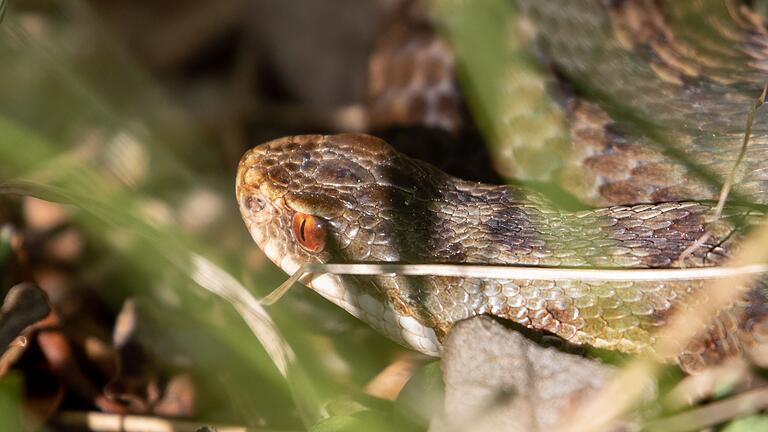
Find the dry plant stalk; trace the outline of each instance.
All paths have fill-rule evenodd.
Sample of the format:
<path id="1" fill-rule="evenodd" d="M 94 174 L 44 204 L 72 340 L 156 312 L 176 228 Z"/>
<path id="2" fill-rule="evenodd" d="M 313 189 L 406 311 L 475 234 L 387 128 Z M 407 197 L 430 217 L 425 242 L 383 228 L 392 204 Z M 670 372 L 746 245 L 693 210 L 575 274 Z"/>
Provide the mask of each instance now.
<path id="1" fill-rule="evenodd" d="M 6 351 L 0 355 L 0 378 L 6 375 L 12 365 L 16 363 L 16 362 L 27 349 L 29 342 L 28 338 L 25 336 L 20 336 L 13 340 L 9 345 Z"/>
<path id="2" fill-rule="evenodd" d="M 663 432 L 668 432 L 698 430 L 713 426 L 733 418 L 748 415 L 768 408 L 768 388 L 764 387 L 752 390 L 727 399 L 709 404 L 693 410 L 648 424 L 645 430 Z"/>
<path id="3" fill-rule="evenodd" d="M 96 412 L 63 412 L 53 419 L 54 423 L 64 427 L 95 432 L 196 432 L 206 423 L 202 422 L 193 422 L 167 419 L 156 417 L 132 415 L 125 415 Z M 269 432 L 265 429 L 256 429 L 243 426 L 213 425 L 208 424 L 218 432 Z"/>
<path id="4" fill-rule="evenodd" d="M 570 280 L 589 281 L 655 281 L 704 280 L 728 278 L 738 275 L 752 275 L 768 272 L 768 265 L 760 263 L 751 265 L 690 268 L 636 269 L 621 269 L 535 266 L 455 264 L 404 264 L 382 263 L 352 263 L 348 264 L 308 264 L 303 266 L 278 287 L 259 302 L 263 305 L 275 304 L 297 281 L 304 281 L 311 275 L 326 273 L 340 275 L 382 275 L 468 277 L 494 279 L 508 279 L 558 281 Z"/>
<path id="5" fill-rule="evenodd" d="M 689 376 L 685 378 L 673 388 L 664 398 L 664 405 L 674 409 L 678 409 L 692 405 L 706 398 L 713 396 L 717 390 L 726 387 L 730 387 L 744 382 L 749 379 L 749 365 L 745 359 L 741 358 L 737 358 L 724 364 L 706 369 L 698 374 Z"/>
<path id="6" fill-rule="evenodd" d="M 761 94 L 755 101 L 751 107 L 747 117 L 745 132 L 738 156 L 721 189 L 716 207 L 713 212 L 715 221 L 721 218 L 723 210 L 735 180 L 738 169 L 744 159 L 751 135 L 755 115 L 757 110 L 765 104 L 766 95 L 768 92 L 768 83 L 763 88 Z M 681 253 L 677 261 L 682 266 L 684 266 L 685 259 L 691 255 L 711 237 L 711 232 L 708 231 L 698 239 Z"/>

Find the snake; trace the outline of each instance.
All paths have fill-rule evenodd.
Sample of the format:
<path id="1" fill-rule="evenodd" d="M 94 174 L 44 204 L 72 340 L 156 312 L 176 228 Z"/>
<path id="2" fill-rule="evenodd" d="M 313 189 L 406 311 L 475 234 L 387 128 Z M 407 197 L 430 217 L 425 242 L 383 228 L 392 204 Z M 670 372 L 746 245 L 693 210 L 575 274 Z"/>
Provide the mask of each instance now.
<path id="1" fill-rule="evenodd" d="M 749 206 L 728 205 L 719 216 L 714 211 L 718 183 L 734 166 L 744 134 L 744 120 L 763 84 L 768 63 L 768 33 L 761 18 L 745 6 L 726 1 L 579 0 L 546 2 L 515 0 L 515 8 L 532 32 L 531 49 L 557 86 L 567 149 L 546 175 L 592 207 L 577 211 L 563 209 L 548 197 L 524 185 L 488 184 L 456 177 L 435 166 L 399 152 L 382 139 L 367 134 L 301 135 L 279 138 L 252 148 L 240 159 L 236 177 L 236 195 L 241 215 L 254 240 L 269 259 L 290 275 L 309 263 L 456 263 L 598 268 L 666 268 L 719 266 L 725 263 L 764 212 Z M 344 275 L 314 274 L 304 284 L 393 340 L 428 355 L 439 356 L 446 336 L 457 322 L 479 315 L 491 315 L 543 333 L 556 335 L 569 343 L 631 353 L 653 352 L 656 333 L 677 310 L 696 307 L 696 296 L 705 281 L 624 281 L 536 280 L 446 276 Z M 689 373 L 753 351 L 768 341 L 768 288 L 760 279 L 741 298 L 723 308 L 673 360 Z M 400 74 L 390 99 L 397 109 L 377 108 L 391 119 L 443 127 L 460 140 L 461 96 L 452 96 L 450 73 L 433 73 L 414 82 L 421 72 L 413 68 Z M 757 205 L 768 202 L 768 127 L 757 122 L 744 158 L 737 171 L 736 193 Z M 436 42 L 428 32 L 417 45 L 404 40 L 399 29 L 399 41 L 383 45 L 391 52 L 407 46 L 414 61 L 424 63 L 424 53 L 455 69 L 452 54 L 435 53 Z M 403 89 L 421 96 L 418 110 L 409 110 Z M 653 118 L 653 130 L 637 128 L 636 118 Z M 672 146 L 659 146 L 658 130 Z M 550 142 L 534 150 L 550 154 Z M 375 93 L 386 93 L 380 78 Z"/>

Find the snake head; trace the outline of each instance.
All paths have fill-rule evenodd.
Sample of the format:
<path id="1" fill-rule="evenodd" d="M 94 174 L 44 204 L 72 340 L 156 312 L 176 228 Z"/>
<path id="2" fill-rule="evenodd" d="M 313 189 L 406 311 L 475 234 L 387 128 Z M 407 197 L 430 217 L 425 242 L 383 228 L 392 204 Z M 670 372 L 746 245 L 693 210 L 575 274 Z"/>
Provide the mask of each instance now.
<path id="1" fill-rule="evenodd" d="M 425 247 L 424 230 L 418 229 L 428 211 L 429 194 L 439 189 L 434 185 L 444 173 L 401 155 L 380 139 L 363 134 L 342 134 L 333 136 L 309 135 L 288 137 L 272 141 L 253 148 L 244 155 L 239 164 L 236 187 L 240 210 L 253 238 L 269 258 L 289 274 L 304 264 L 315 263 L 365 261 L 369 262 L 398 261 L 409 259 L 400 251 L 417 251 Z"/>
<path id="2" fill-rule="evenodd" d="M 248 151 L 239 162 L 236 184 L 236 192 L 242 217 L 255 241 L 270 259 L 290 275 L 305 264 L 318 263 L 417 261 L 425 259 L 430 248 L 431 205 L 439 200 L 440 182 L 448 182 L 449 177 L 433 167 L 413 160 L 397 152 L 380 139 L 360 134 L 344 134 L 331 136 L 311 135 L 287 137 L 263 144 Z M 410 316 L 403 316 L 401 306 L 407 299 L 399 297 L 403 290 L 393 289 L 394 278 L 367 278 L 320 273 L 307 282 L 308 286 L 394 340 L 432 355 L 438 352 L 435 331 Z"/>

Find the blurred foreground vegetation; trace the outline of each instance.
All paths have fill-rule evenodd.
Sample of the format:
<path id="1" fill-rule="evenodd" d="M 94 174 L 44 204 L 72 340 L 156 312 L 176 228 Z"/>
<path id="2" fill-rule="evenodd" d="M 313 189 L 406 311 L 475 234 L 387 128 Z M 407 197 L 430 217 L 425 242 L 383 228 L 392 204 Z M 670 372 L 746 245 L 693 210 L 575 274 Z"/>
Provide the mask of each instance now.
<path id="1" fill-rule="evenodd" d="M 230 304 L 200 286 L 200 261 L 208 265 L 208 285 L 244 283 L 255 296 L 265 295 L 285 277 L 261 255 L 239 219 L 233 193 L 234 170 L 240 154 L 263 138 L 296 131 L 292 125 L 260 128 L 257 120 L 241 121 L 239 113 L 218 112 L 213 100 L 230 95 L 219 88 L 234 83 L 232 62 L 254 59 L 212 60 L 198 69 L 188 57 L 152 76 L 130 55 L 102 15 L 128 6 L 119 2 L 94 6 L 85 2 L 18 1 L 10 4 L 0 31 L 0 161 L 0 221 L 8 248 L 23 244 L 29 258 L 18 263 L 8 252 L 0 255 L 4 290 L 27 277 L 37 281 L 50 296 L 60 322 L 54 326 L 67 348 L 33 348 L 24 354 L 19 367 L 1 380 L 0 415 L 4 422 L 22 409 L 27 427 L 57 419 L 58 413 L 102 408 L 105 396 L 116 411 L 195 418 L 204 423 L 234 424 L 285 430 L 305 429 L 318 421 L 328 399 L 342 398 L 340 411 L 356 412 L 363 385 L 403 351 L 306 290 L 298 290 L 268 312 L 296 358 L 284 378 L 257 338 Z M 190 57 L 249 44 L 245 30 L 251 21 L 231 22 L 231 10 L 214 11 L 208 20 L 222 19 L 230 27 L 220 34 L 213 32 Z M 165 30 L 191 24 L 207 7 L 190 4 Z M 59 369 L 36 374 L 51 349 L 67 357 Z M 152 12 L 153 4 L 137 5 L 135 13 Z M 256 90 L 239 98 L 261 103 Z M 132 30 L 158 34 L 162 29 L 143 27 Z M 234 1 L 230 8 L 242 12 L 244 5 Z M 204 100 L 178 102 L 180 95 Z M 173 15 L 173 4 L 157 7 Z M 60 384 L 37 389 L 44 380 Z M 232 91 L 249 92 L 247 83 Z M 220 139 L 228 133 L 239 138 Z M 193 112 L 202 105 L 206 112 Z"/>

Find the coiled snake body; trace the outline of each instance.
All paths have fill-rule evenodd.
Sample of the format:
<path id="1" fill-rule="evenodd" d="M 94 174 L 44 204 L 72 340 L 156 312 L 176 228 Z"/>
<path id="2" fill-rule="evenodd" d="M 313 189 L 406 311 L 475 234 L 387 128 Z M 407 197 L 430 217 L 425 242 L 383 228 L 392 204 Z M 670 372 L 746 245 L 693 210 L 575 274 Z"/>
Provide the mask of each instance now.
<path id="1" fill-rule="evenodd" d="M 718 266 L 737 249 L 744 230 L 760 213 L 742 208 L 727 208 L 721 218 L 713 219 L 711 203 L 696 200 L 712 198 L 717 188 L 688 174 L 686 168 L 649 143 L 649 137 L 624 131 L 605 102 L 587 102 L 574 95 L 564 107 L 570 127 L 570 159 L 553 174 L 585 201 L 606 204 L 638 204 L 607 207 L 575 213 L 560 210 L 538 194 L 521 187 L 488 185 L 454 178 L 431 166 L 397 152 L 380 139 L 360 134 L 292 136 L 257 146 L 242 157 L 237 174 L 237 196 L 242 216 L 255 240 L 271 260 L 290 274 L 306 263 L 354 262 L 479 263 L 635 268 Z M 736 22 L 729 4 L 711 1 L 691 2 L 693 11 L 674 4 L 663 10 L 652 1 L 520 2 L 519 6 L 534 23 L 559 25 L 562 30 L 544 34 L 549 57 L 566 78 L 597 83 L 597 94 L 611 94 L 645 115 L 669 113 L 658 122 L 673 131 L 670 135 L 683 151 L 714 174 L 726 173 L 737 156 L 747 110 L 759 90 L 764 65 L 761 48 L 768 46 L 768 37 L 756 18 L 742 9 Z M 307 285 L 391 338 L 428 354 L 439 355 L 441 340 L 455 322 L 481 313 L 502 317 L 531 328 L 551 332 L 570 342 L 635 353 L 651 349 L 654 333 L 677 308 L 695 307 L 689 295 L 702 287 L 702 281 L 628 282 L 537 281 L 447 277 L 345 276 L 316 275 Z M 768 294 L 762 281 L 740 301 L 723 310 L 677 358 L 684 370 L 693 371 L 751 349 L 768 340 Z M 748 151 L 737 191 L 757 202 L 768 202 L 764 178 L 768 133 L 760 126 Z M 696 16 L 707 16 L 703 23 L 718 30 L 701 40 L 684 23 Z M 682 253 L 707 232 L 710 238 L 690 255 Z M 563 31 L 579 26 L 588 27 L 574 36 Z M 584 167 L 583 174 L 573 174 L 575 165 Z"/>

